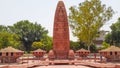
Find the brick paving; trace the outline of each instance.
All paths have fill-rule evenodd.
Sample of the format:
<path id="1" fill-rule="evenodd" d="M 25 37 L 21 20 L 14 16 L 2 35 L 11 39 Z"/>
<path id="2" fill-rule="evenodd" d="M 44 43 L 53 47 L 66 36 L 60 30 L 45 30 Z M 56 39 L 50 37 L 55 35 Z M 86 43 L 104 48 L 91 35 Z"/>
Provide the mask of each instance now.
<path id="1" fill-rule="evenodd" d="M 0 68 L 28 68 L 26 67 L 35 68 L 120 68 L 120 63 L 100 63 L 92 61 L 84 60 L 86 61 L 78 60 L 74 61 L 74 63 L 72 66 L 71 64 L 67 65 L 59 65 L 49 64 L 50 62 L 54 63 L 58 62 L 58 60 L 56 61 L 40 61 L 36 60 L 34 61 L 30 61 L 27 63 L 22 63 L 24 64 L 19 63 L 13 64 L 2 64 L 4 65 L 0 64 Z M 70 61 L 60 61 L 63 62 L 72 62 Z"/>
<path id="2" fill-rule="evenodd" d="M 89 67 L 78 65 L 80 66 L 70 65 L 52 65 L 48 66 L 44 66 L 34 67 L 37 68 L 91 68 L 93 67 Z"/>

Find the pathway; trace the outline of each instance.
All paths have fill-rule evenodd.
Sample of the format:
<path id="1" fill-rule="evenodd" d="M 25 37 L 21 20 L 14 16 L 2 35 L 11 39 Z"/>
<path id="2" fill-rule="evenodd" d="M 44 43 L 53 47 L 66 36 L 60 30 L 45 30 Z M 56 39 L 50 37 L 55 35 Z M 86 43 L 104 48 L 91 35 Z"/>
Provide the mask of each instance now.
<path id="1" fill-rule="evenodd" d="M 89 67 L 78 65 L 80 66 L 70 65 L 52 65 L 48 66 L 44 66 L 34 67 L 37 68 L 91 68 L 93 67 Z"/>

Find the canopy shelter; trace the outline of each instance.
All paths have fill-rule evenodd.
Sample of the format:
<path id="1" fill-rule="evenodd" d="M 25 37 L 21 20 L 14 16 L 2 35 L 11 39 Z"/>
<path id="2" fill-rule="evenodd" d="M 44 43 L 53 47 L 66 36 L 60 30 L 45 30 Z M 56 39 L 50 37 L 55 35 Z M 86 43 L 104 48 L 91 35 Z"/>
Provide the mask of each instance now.
<path id="1" fill-rule="evenodd" d="M 19 50 L 9 46 L 10 47 L 5 48 L 0 50 L 0 57 L 1 63 L 15 63 L 17 58 L 21 57 L 24 53 L 24 51 Z"/>
<path id="2" fill-rule="evenodd" d="M 47 51 L 45 51 L 41 49 L 37 49 L 37 50 L 32 51 L 32 53 L 35 57 L 39 58 L 43 58 L 43 57 L 46 52 Z"/>
<path id="3" fill-rule="evenodd" d="M 100 55 L 105 57 L 107 60 L 108 61 L 120 61 L 120 48 L 115 46 L 110 46 L 109 48 L 105 49 L 99 51 Z"/>
<path id="4" fill-rule="evenodd" d="M 90 53 L 90 51 L 82 48 L 81 49 L 76 51 L 76 54 L 80 57 L 87 57 Z"/>

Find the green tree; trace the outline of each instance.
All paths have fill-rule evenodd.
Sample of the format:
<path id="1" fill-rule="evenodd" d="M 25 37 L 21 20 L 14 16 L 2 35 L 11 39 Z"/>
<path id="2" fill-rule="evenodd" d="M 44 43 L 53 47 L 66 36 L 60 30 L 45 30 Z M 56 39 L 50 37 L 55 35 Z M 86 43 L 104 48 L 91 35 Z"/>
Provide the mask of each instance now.
<path id="1" fill-rule="evenodd" d="M 21 44 L 21 41 L 20 43 L 18 35 L 6 32 L 0 32 L 0 49 L 3 48 L 10 46 L 17 48 L 19 48 Z"/>
<path id="2" fill-rule="evenodd" d="M 9 29 L 9 31 L 16 34 L 20 37 L 20 39 L 22 42 L 27 52 L 28 50 L 28 53 L 31 49 L 32 43 L 36 41 L 39 41 L 44 38 L 45 35 L 47 35 L 48 31 L 39 24 L 35 23 L 34 25 L 33 23 L 28 21 L 29 20 L 22 20 L 24 21 L 20 21 L 16 23 L 12 26 L 9 26 L 10 31 Z"/>
<path id="3" fill-rule="evenodd" d="M 45 35 L 45 36 L 41 41 L 44 45 L 44 50 L 48 51 L 47 52 L 52 49 L 52 38 L 49 36 Z"/>
<path id="4" fill-rule="evenodd" d="M 2 32 L 7 31 L 7 27 L 3 25 L 0 25 L 0 32 Z"/>
<path id="5" fill-rule="evenodd" d="M 90 52 L 95 53 L 97 52 L 97 48 L 95 44 L 91 44 L 90 47 Z"/>
<path id="6" fill-rule="evenodd" d="M 90 46 L 93 42 L 93 40 L 96 36 L 96 34 L 97 34 L 99 30 L 104 24 L 105 23 L 109 20 L 110 20 L 113 15 L 114 12 L 111 7 L 106 8 L 105 4 L 101 4 L 101 1 L 99 0 L 85 0 L 85 2 L 79 4 L 79 6 L 77 7 L 74 6 L 70 7 L 70 15 L 69 13 L 70 26 L 72 29 L 73 35 L 77 37 L 79 40 L 80 41 L 82 41 L 86 43 L 88 47 L 88 51 L 90 47 Z"/>
<path id="7" fill-rule="evenodd" d="M 112 39 L 111 33 L 108 33 L 105 37 L 105 42 L 111 44 L 113 44 Z"/>
<path id="8" fill-rule="evenodd" d="M 38 48 L 43 49 L 44 45 L 42 42 L 33 42 L 32 47 L 35 51 L 35 49 L 40 49 Z"/>
<path id="9" fill-rule="evenodd" d="M 111 33 L 107 34 L 105 38 L 105 42 L 109 43 L 109 44 L 113 45 L 113 44 L 120 47 L 120 34 L 119 36 L 120 32 L 120 19 L 119 17 L 118 21 L 110 26 L 111 30 Z"/>
<path id="10" fill-rule="evenodd" d="M 76 50 L 75 51 L 80 49 L 80 45 L 79 42 L 70 41 L 70 49 Z"/>
<path id="11" fill-rule="evenodd" d="M 44 50 L 48 52 L 48 51 L 52 49 L 52 38 L 48 36 L 46 36 L 42 39 L 40 40 L 42 41 L 34 42 L 33 42 L 32 46 L 33 50 L 38 49 L 39 49 L 39 48 Z"/>
<path id="12" fill-rule="evenodd" d="M 106 49 L 106 48 L 110 47 L 110 44 L 106 43 L 107 42 L 103 42 L 102 47 L 102 49 Z"/>

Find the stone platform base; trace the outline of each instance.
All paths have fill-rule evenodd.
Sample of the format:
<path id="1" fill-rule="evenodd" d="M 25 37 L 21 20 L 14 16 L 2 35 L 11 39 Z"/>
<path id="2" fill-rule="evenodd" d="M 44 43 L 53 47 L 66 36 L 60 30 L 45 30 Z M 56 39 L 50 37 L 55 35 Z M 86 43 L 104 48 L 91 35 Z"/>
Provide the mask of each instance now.
<path id="1" fill-rule="evenodd" d="M 68 65 L 71 64 L 69 65 L 74 64 L 74 61 L 66 60 L 55 60 L 53 61 L 49 61 L 49 64 L 52 65 Z"/>
<path id="2" fill-rule="evenodd" d="M 58 52 L 58 54 L 54 52 L 56 51 L 50 50 L 48 54 L 49 61 L 50 60 L 58 60 L 56 59 L 63 60 L 65 59 L 68 60 L 66 59 L 70 60 L 74 60 L 75 59 L 75 55 L 73 50 L 69 50 L 68 52 L 64 53 L 64 50 L 63 52 L 61 51 L 60 55 Z"/>

